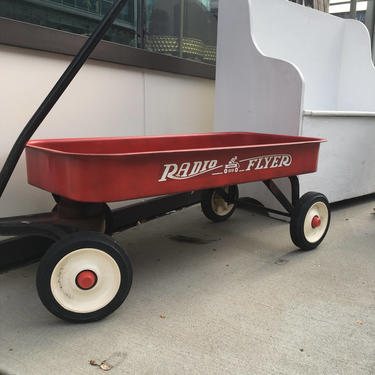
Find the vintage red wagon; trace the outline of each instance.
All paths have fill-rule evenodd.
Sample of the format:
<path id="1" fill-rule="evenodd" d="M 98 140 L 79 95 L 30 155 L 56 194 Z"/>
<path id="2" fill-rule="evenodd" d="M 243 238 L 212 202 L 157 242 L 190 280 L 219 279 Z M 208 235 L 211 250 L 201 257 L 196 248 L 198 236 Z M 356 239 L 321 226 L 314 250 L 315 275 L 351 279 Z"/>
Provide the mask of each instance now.
<path id="1" fill-rule="evenodd" d="M 57 203 L 52 213 L 29 218 L 27 222 L 36 224 L 38 229 L 50 232 L 59 239 L 48 251 L 42 260 L 38 270 L 37 283 L 40 298 L 47 308 L 56 315 L 64 319 L 76 321 L 87 321 L 100 319 L 118 307 L 126 297 L 131 286 L 132 270 L 129 258 L 119 245 L 110 238 L 99 233 L 111 234 L 181 208 L 200 203 L 204 214 L 213 221 L 224 221 L 232 215 L 239 201 L 238 184 L 262 180 L 284 207 L 287 212 L 271 211 L 291 217 L 290 231 L 293 242 L 302 249 L 314 249 L 323 239 L 328 229 L 330 217 L 328 200 L 320 193 L 307 193 L 300 199 L 297 175 L 316 171 L 321 139 L 280 135 L 239 132 L 184 135 L 101 138 L 35 140 L 28 142 L 26 149 L 27 170 L 29 183 L 53 194 Z M 159 198 L 114 210 L 110 210 L 106 203 L 155 196 Z M 292 202 L 288 200 L 272 180 L 281 177 L 289 177 L 292 184 Z"/>
<path id="2" fill-rule="evenodd" d="M 319 245 L 328 231 L 330 220 L 330 209 L 326 196 L 312 191 L 299 197 L 298 175 L 317 171 L 319 147 L 322 139 L 291 136 L 240 132 L 184 135 L 102 138 L 29 140 L 69 84 L 124 5 L 127 0 L 118 0 L 89 39 L 21 133 L 0 173 L 0 196 L 4 190 L 25 147 L 26 151 L 28 182 L 53 194 L 57 204 L 50 213 L 0 219 L 0 235 L 36 235 L 50 239 L 53 243 L 41 260 L 37 274 L 37 288 L 41 300 L 48 310 L 62 319 L 77 322 L 87 322 L 101 319 L 119 307 L 128 295 L 132 281 L 132 269 L 130 259 L 118 243 L 109 235 L 149 220 L 200 202 L 204 214 L 212 221 L 224 221 L 232 215 L 239 202 L 238 184 L 262 180 L 286 211 L 266 210 L 290 217 L 290 233 L 294 244 L 302 249 L 313 249 Z M 111 210 L 106 203 L 147 197 L 157 197 L 143 202 Z M 273 179 L 288 176 L 292 187 L 290 200 L 282 193 Z"/>

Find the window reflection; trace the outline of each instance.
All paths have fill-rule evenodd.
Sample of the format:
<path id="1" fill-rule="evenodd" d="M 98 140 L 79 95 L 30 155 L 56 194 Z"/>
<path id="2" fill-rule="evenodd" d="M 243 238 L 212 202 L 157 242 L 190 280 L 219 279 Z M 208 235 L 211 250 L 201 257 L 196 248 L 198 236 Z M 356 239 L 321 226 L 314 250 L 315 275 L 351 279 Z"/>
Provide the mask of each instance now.
<path id="1" fill-rule="evenodd" d="M 190 59 L 211 64 L 215 64 L 216 58 L 217 17 L 217 1 L 207 0 L 146 0 L 146 25 L 145 48 L 151 51 Z"/>
<path id="2" fill-rule="evenodd" d="M 217 18 L 218 0 L 129 0 L 111 28 L 106 34 L 104 39 L 118 43 L 146 49 L 156 52 L 180 57 L 215 65 L 216 54 Z M 0 17 L 4 17 L 83 35 L 90 35 L 100 20 L 108 11 L 113 4 L 115 0 L 0 0 Z"/>
<path id="3" fill-rule="evenodd" d="M 118 43 L 146 49 L 154 52 L 176 56 L 210 64 L 216 64 L 216 49 L 218 6 L 220 0 L 129 0 L 112 27 L 106 34 L 104 39 Z M 90 35 L 99 22 L 113 4 L 115 0 L 0 0 L 0 17 L 4 17 L 83 35 Z M 297 3 L 315 8 L 345 18 L 356 18 L 366 24 L 370 31 L 370 35 L 374 38 L 375 1 L 357 0 L 356 10 L 351 12 L 351 0 L 289 0 Z M 233 6 L 236 6 L 236 0 L 233 0 Z"/>
<path id="4" fill-rule="evenodd" d="M 8 18 L 75 33 L 85 35 L 90 35 L 101 19 L 108 11 L 113 4 L 114 0 L 0 0 L 0 17 Z M 137 0 L 129 0 L 112 27 L 105 36 L 104 39 L 123 44 L 136 46 L 136 24 Z"/>

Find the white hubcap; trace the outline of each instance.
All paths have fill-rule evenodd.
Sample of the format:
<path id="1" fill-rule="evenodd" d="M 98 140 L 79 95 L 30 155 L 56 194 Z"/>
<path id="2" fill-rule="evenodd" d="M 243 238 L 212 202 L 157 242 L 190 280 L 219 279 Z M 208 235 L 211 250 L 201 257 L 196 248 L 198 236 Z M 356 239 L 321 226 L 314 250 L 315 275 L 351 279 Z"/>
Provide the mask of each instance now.
<path id="1" fill-rule="evenodd" d="M 51 276 L 50 285 L 52 293 L 57 302 L 65 309 L 77 313 L 88 313 L 96 311 L 102 308 L 112 301 L 119 289 L 121 281 L 121 275 L 119 267 L 113 258 L 103 251 L 92 248 L 82 248 L 69 253 L 58 262 L 53 271 Z M 77 285 L 77 276 L 83 271 L 90 271 L 95 274 L 97 279 L 95 285 L 91 288 L 86 290 L 81 288 Z"/>
<path id="2" fill-rule="evenodd" d="M 308 242 L 313 243 L 319 241 L 324 234 L 328 225 L 329 212 L 327 206 L 322 202 L 316 202 L 311 206 L 306 215 L 304 223 L 304 233 L 305 237 Z"/>
<path id="3" fill-rule="evenodd" d="M 228 214 L 233 208 L 235 204 L 228 204 L 215 190 L 213 194 L 212 193 L 211 204 L 212 210 L 219 216 L 224 216 Z M 225 187 L 224 190 L 228 195 L 229 192 L 229 187 Z"/>

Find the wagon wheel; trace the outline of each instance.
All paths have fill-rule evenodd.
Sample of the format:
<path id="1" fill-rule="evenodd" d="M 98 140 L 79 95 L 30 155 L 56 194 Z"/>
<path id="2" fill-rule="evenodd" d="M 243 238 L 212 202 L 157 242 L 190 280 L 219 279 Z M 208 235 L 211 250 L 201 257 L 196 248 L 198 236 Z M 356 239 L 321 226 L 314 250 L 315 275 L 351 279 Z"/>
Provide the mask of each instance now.
<path id="1" fill-rule="evenodd" d="M 218 222 L 227 220 L 234 212 L 236 208 L 238 203 L 239 193 L 237 185 L 226 186 L 226 187 L 207 190 L 202 194 L 201 207 L 203 212 L 206 217 L 214 222 Z"/>
<path id="2" fill-rule="evenodd" d="M 303 250 L 309 250 L 314 249 L 322 242 L 328 231 L 330 223 L 330 217 L 331 215 L 329 203 L 327 199 L 323 194 L 314 192 L 308 192 L 301 197 L 294 208 L 291 216 L 290 229 L 291 238 L 294 244 Z"/>
<path id="3" fill-rule="evenodd" d="M 51 313 L 64 320 L 75 322 L 87 322 L 99 320 L 110 314 L 119 307 L 128 295 L 132 281 L 132 267 L 128 257 L 120 246 L 111 238 L 103 234 L 91 232 L 81 232 L 68 235 L 51 246 L 42 259 L 37 272 L 37 288 L 39 296 L 43 304 Z"/>

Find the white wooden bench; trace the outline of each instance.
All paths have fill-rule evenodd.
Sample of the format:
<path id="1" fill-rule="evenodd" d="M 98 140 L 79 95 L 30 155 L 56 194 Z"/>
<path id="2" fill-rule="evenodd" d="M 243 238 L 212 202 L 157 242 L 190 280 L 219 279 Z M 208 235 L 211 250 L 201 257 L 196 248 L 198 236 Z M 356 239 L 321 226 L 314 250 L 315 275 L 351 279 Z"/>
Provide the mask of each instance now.
<path id="1" fill-rule="evenodd" d="M 283 0 L 220 0 L 219 12 L 216 92 L 215 105 L 215 131 L 235 130 L 310 136 L 327 138 L 329 142 L 321 146 L 319 169 L 316 174 L 301 176 L 301 194 L 312 189 L 326 194 L 331 202 L 373 193 L 375 188 L 375 68 L 371 59 L 370 39 L 367 29 L 362 23 L 352 20 L 346 20 Z M 268 204 L 268 197 L 263 195 L 264 189 L 253 185 L 242 192 Z"/>

